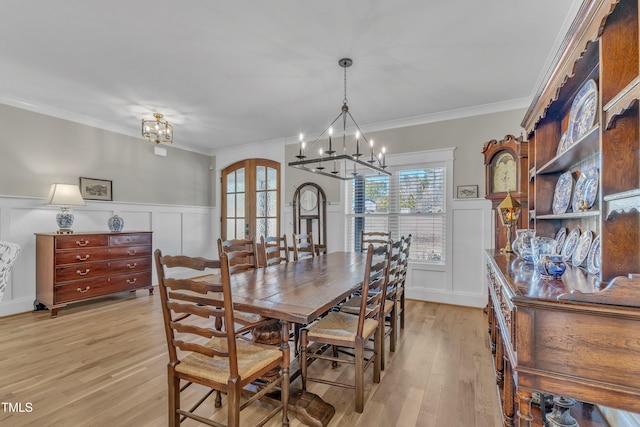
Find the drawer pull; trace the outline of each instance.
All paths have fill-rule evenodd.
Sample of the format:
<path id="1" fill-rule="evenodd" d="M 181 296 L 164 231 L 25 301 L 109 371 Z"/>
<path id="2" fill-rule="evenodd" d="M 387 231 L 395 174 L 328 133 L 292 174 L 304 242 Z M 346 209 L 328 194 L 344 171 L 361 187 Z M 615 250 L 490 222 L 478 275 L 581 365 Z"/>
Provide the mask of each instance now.
<path id="1" fill-rule="evenodd" d="M 127 267 L 130 269 L 132 269 L 136 267 L 137 265 L 137 263 L 132 263 L 134 264 L 127 264 Z"/>
<path id="2" fill-rule="evenodd" d="M 88 254 L 83 257 L 79 255 L 76 256 L 76 259 L 81 261 L 85 261 L 89 259 L 90 257 L 90 255 Z"/>
<path id="3" fill-rule="evenodd" d="M 87 275 L 90 271 L 90 269 L 86 269 L 83 273 L 81 270 L 76 270 L 76 272 L 77 274 L 82 276 Z"/>
<path id="4" fill-rule="evenodd" d="M 84 290 L 80 288 L 77 288 L 77 292 L 84 293 L 88 292 L 90 290 L 90 286 L 86 286 L 86 288 Z"/>
<path id="5" fill-rule="evenodd" d="M 138 278 L 135 278 L 131 279 L 127 279 L 127 283 L 129 284 L 133 284 L 136 283 L 137 279 Z"/>
<path id="6" fill-rule="evenodd" d="M 138 253 L 134 250 L 130 250 L 127 252 L 129 256 L 137 255 L 135 254 Z"/>
<path id="7" fill-rule="evenodd" d="M 83 247 L 88 245 L 89 244 L 89 240 L 78 240 L 80 241 L 76 241 L 76 243 L 78 246 L 82 246 Z"/>

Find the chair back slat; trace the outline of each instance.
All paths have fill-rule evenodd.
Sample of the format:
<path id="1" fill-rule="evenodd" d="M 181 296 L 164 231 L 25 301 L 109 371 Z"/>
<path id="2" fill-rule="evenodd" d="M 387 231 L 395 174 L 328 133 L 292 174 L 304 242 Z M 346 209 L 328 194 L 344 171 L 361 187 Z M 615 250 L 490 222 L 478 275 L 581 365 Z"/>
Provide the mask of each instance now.
<path id="1" fill-rule="evenodd" d="M 219 261 L 181 256 L 162 256 L 161 251 L 157 249 L 154 254 L 156 265 L 170 363 L 176 364 L 189 353 L 198 353 L 208 357 L 221 357 L 229 359 L 230 375 L 237 375 L 237 360 L 235 326 L 230 286 L 229 260 L 224 252 Z M 217 286 L 210 285 L 205 282 L 187 278 L 171 278 L 166 276 L 165 269 L 177 269 L 182 277 L 190 270 L 199 271 L 211 266 L 220 267 L 221 285 Z M 215 323 L 223 325 L 219 331 L 214 328 Z M 210 293 L 216 294 L 210 298 L 205 297 Z M 224 323 L 215 321 L 224 317 Z"/>
<path id="2" fill-rule="evenodd" d="M 366 252 L 369 244 L 372 244 L 376 250 L 380 250 L 380 248 L 383 247 L 389 243 L 391 237 L 389 232 L 366 232 L 363 230 L 361 230 L 360 241 L 360 252 Z M 385 249 L 381 249 L 383 251 Z"/>
<path id="3" fill-rule="evenodd" d="M 268 237 L 261 236 L 261 243 L 264 253 L 265 266 L 278 265 L 276 264 L 287 263 L 289 260 L 289 250 L 286 235 L 281 236 L 283 237 L 268 236 Z"/>
<path id="4" fill-rule="evenodd" d="M 404 237 L 397 241 L 392 241 L 391 246 L 391 250 L 387 275 L 387 289 L 386 298 L 389 300 L 395 300 L 397 292 L 397 288 L 401 277 L 401 270 L 403 267 L 402 253 L 404 242 Z"/>
<path id="5" fill-rule="evenodd" d="M 381 251 L 384 253 L 376 253 L 373 244 L 369 244 L 367 251 L 366 265 L 361 295 L 361 301 L 357 335 L 362 337 L 365 319 L 380 319 L 383 312 L 383 307 L 386 296 L 387 272 L 389 257 L 389 247 L 388 243 L 382 247 L 386 249 Z"/>
<path id="6" fill-rule="evenodd" d="M 241 266 L 237 269 L 232 269 L 231 274 L 246 270 L 250 268 L 259 268 L 259 264 L 258 253 L 255 238 L 251 237 L 250 239 L 235 239 L 223 241 L 218 238 L 218 247 L 219 257 L 225 252 L 229 257 L 230 266 Z"/>
<path id="7" fill-rule="evenodd" d="M 188 290 L 192 292 L 196 292 L 200 294 L 205 294 L 209 292 L 222 292 L 222 286 L 218 284 L 212 284 L 191 279 L 187 279 L 165 278 L 166 287 L 172 290 Z"/>
<path id="8" fill-rule="evenodd" d="M 316 257 L 316 250 L 314 242 L 312 233 L 301 233 L 299 234 L 294 234 L 293 237 L 294 259 L 296 261 L 302 258 L 309 257 Z"/>

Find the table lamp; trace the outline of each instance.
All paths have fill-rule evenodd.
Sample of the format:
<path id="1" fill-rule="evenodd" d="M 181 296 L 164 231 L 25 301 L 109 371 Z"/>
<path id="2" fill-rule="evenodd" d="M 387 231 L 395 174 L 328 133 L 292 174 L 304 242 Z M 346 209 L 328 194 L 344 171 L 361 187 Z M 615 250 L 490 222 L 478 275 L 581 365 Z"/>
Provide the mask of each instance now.
<path id="1" fill-rule="evenodd" d="M 56 183 L 51 185 L 49 193 L 45 202 L 46 205 L 51 205 L 60 206 L 61 210 L 56 216 L 57 223 L 59 227 L 58 234 L 70 234 L 74 233 L 71 229 L 74 219 L 74 214 L 70 211 L 69 206 L 84 206 L 85 204 L 79 189 L 77 185 Z"/>
<path id="2" fill-rule="evenodd" d="M 500 213 L 500 217 L 503 224 L 507 229 L 507 242 L 505 247 L 501 250 L 506 253 L 513 253 L 511 244 L 512 236 L 512 228 L 518 221 L 521 211 L 521 205 L 511 195 L 509 191 L 508 194 L 498 207 Z"/>

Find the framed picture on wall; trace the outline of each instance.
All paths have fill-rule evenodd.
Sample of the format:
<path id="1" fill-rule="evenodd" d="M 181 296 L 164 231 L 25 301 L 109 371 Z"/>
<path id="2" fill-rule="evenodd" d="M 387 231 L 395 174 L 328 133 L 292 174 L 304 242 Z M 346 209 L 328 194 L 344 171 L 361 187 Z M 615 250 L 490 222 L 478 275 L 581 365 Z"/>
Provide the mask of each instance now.
<path id="1" fill-rule="evenodd" d="M 457 186 L 457 198 L 461 199 L 470 198 L 478 198 L 478 185 L 459 185 L 461 186 Z"/>
<path id="2" fill-rule="evenodd" d="M 97 179 L 84 177 L 80 177 L 80 184 L 79 184 L 82 197 L 86 200 L 94 200 L 111 201 L 113 200 L 112 191 L 112 180 L 107 180 Z"/>

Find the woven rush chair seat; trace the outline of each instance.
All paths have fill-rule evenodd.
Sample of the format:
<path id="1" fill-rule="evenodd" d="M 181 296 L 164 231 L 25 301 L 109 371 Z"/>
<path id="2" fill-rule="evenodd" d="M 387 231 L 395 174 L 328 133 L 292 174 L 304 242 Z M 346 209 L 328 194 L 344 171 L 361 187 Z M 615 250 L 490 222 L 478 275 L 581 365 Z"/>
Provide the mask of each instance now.
<path id="1" fill-rule="evenodd" d="M 338 340 L 353 341 L 356 337 L 359 318 L 351 314 L 340 312 L 329 312 L 326 316 L 306 327 L 308 334 L 308 339 L 312 341 L 321 338 Z M 362 336 L 371 336 L 378 325 L 377 321 L 373 319 L 365 319 Z"/>
<path id="2" fill-rule="evenodd" d="M 236 347 L 238 362 L 238 374 L 240 378 L 248 378 L 254 375 L 261 370 L 282 358 L 282 353 L 277 347 L 249 342 L 237 341 Z M 178 364 L 175 368 L 176 372 L 201 378 L 220 383 L 226 383 L 229 378 L 230 367 L 229 358 L 211 358 L 199 353 L 191 353 Z M 228 351 L 227 339 L 215 338 L 204 344 L 204 347 L 220 349 L 224 351 Z"/>

